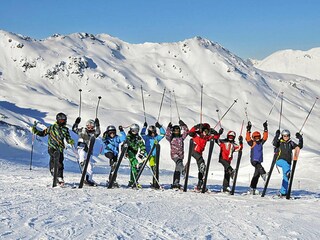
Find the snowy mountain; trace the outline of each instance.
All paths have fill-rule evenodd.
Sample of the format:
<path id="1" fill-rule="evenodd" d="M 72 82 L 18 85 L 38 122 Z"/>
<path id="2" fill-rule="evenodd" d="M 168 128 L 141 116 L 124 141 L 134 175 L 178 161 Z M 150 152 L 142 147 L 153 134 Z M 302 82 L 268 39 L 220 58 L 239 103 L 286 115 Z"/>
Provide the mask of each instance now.
<path id="1" fill-rule="evenodd" d="M 130 44 L 106 34 L 93 35 L 86 33 L 77 33 L 65 36 L 57 34 L 43 40 L 37 40 L 0 30 L 0 117 L 0 151 L 2 204 L 0 209 L 6 213 L 2 218 L 1 237 L 9 239 L 25 238 L 62 239 L 100 239 L 108 237 L 113 239 L 202 239 L 277 238 L 282 235 L 288 238 L 312 238 L 319 226 L 318 213 L 314 206 L 319 203 L 319 144 L 317 138 L 319 134 L 319 108 L 317 104 L 303 129 L 305 146 L 301 152 L 293 187 L 300 200 L 291 202 L 279 202 L 270 197 L 263 199 L 257 196 L 249 197 L 238 194 L 246 192 L 253 169 L 249 161 L 249 147 L 245 144 L 238 180 L 237 196 L 228 196 L 216 194 L 201 195 L 190 192 L 186 193 L 150 190 L 147 186 L 151 177 L 149 173 L 140 182 L 147 188 L 137 192 L 129 189 L 108 190 L 102 188 L 78 190 L 45 188 L 51 181 L 48 170 L 47 138 L 36 138 L 34 144 L 33 171 L 29 171 L 31 140 L 30 127 L 34 121 L 40 122 L 40 128 L 54 123 L 57 112 L 65 112 L 68 116 L 68 126 L 71 127 L 79 112 L 79 89 L 82 89 L 81 125 L 89 118 L 94 118 L 98 96 L 102 96 L 98 114 L 103 131 L 109 124 L 128 126 L 137 122 L 141 127 L 144 121 L 140 87 L 143 86 L 148 124 L 153 124 L 157 121 L 162 93 L 167 88 L 159 120 L 165 127 L 171 121 L 176 125 L 178 116 L 173 98 L 169 92 L 174 90 L 181 119 L 190 127 L 200 121 L 200 88 L 204 85 L 203 108 L 203 121 L 215 126 L 218 121 L 217 111 L 222 115 L 234 101 L 239 100 L 221 122 L 225 132 L 235 130 L 239 135 L 242 121 L 252 120 L 254 130 L 262 131 L 262 123 L 268 119 L 270 135 L 265 147 L 265 168 L 269 169 L 273 153 L 271 142 L 279 123 L 280 100 L 276 97 L 280 91 L 284 91 L 283 114 L 280 127 L 289 129 L 293 134 L 299 131 L 313 103 L 320 92 L 319 81 L 296 75 L 266 72 L 255 68 L 220 45 L 209 40 L 198 37 L 174 43 L 156 43 Z M 164 139 L 161 144 L 160 182 L 166 185 L 171 184 L 174 165 L 170 158 L 168 142 Z M 219 190 L 224 170 L 217 160 L 219 149 L 215 146 L 208 182 L 209 190 Z M 100 152 L 102 145 L 99 138 L 94 153 L 96 181 L 104 183 L 110 168 L 106 159 Z M 70 183 L 79 181 L 79 169 L 73 152 L 67 148 L 65 156 L 65 180 Z M 119 174 L 119 182 L 125 186 L 129 178 L 128 162 L 124 162 Z M 275 193 L 280 184 L 281 175 L 275 172 L 270 184 L 271 193 Z M 197 173 L 196 162 L 192 161 L 190 185 L 195 184 Z M 278 219 L 278 212 L 283 210 L 291 212 L 290 225 L 285 217 Z M 46 212 L 48 205 L 54 208 Z M 296 217 L 301 221 L 294 221 Z"/>
<path id="2" fill-rule="evenodd" d="M 265 71 L 271 72 L 275 72 L 293 74 L 303 76 L 311 79 L 315 79 L 320 80 L 319 60 L 320 62 L 320 48 L 314 48 L 307 51 L 295 50 L 285 50 L 276 52 L 261 61 L 252 61 L 255 67 Z"/>

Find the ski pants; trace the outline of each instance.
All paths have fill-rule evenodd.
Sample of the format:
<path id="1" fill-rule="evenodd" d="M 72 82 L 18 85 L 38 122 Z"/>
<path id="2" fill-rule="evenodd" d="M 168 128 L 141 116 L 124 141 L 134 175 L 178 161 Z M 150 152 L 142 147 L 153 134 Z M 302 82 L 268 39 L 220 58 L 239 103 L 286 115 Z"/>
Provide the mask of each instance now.
<path id="1" fill-rule="evenodd" d="M 225 190 L 229 187 L 230 183 L 230 179 L 231 173 L 233 170 L 233 169 L 230 164 L 231 164 L 230 162 L 222 159 L 219 159 L 219 162 L 223 165 L 224 169 L 224 173 L 223 186 L 223 190 Z"/>
<path id="2" fill-rule="evenodd" d="M 79 161 L 82 166 L 83 164 L 84 166 L 87 155 L 87 151 L 84 150 L 86 150 L 85 147 L 82 147 L 78 146 L 77 148 L 79 157 Z M 86 175 L 89 181 L 94 181 L 92 180 L 93 174 L 93 170 L 92 170 L 93 168 L 91 160 L 92 156 L 91 156 L 88 164 L 87 171 Z"/>
<path id="3" fill-rule="evenodd" d="M 255 170 L 254 174 L 251 181 L 250 187 L 256 189 L 259 178 L 262 174 L 266 174 L 266 172 L 264 168 L 263 167 L 260 162 L 252 161 L 251 162 L 252 166 L 254 166 Z"/>
<path id="4" fill-rule="evenodd" d="M 60 151 L 53 148 L 48 148 L 48 152 L 50 156 L 49 169 L 52 176 L 53 176 L 54 172 L 55 152 L 59 152 L 59 156 L 57 160 L 58 162 L 58 168 L 57 177 L 59 177 L 63 178 L 64 162 L 63 164 L 64 157 L 63 152 L 60 152 Z"/>
<path id="5" fill-rule="evenodd" d="M 173 160 L 175 163 L 175 169 L 173 179 L 173 184 L 179 184 L 180 182 L 180 177 L 182 173 L 184 176 L 184 170 L 183 159 L 173 159 Z"/>
<path id="6" fill-rule="evenodd" d="M 291 170 L 291 166 L 286 160 L 282 159 L 278 159 L 276 163 L 276 165 L 282 168 L 283 177 L 282 184 L 280 191 L 281 194 L 286 194 L 288 189 L 288 183 Z"/>
<path id="7" fill-rule="evenodd" d="M 203 180 L 203 179 L 206 169 L 205 163 L 203 158 L 201 154 L 195 151 L 192 152 L 192 158 L 193 156 L 196 160 L 198 168 L 198 180 Z"/>
<path id="8" fill-rule="evenodd" d="M 131 169 L 130 174 L 130 181 L 131 183 L 135 183 L 136 181 L 137 176 L 139 168 L 139 162 L 136 157 L 136 153 L 134 153 L 130 151 L 127 152 L 128 156 L 128 157 L 130 164 Z"/>
<path id="9" fill-rule="evenodd" d="M 109 183 L 111 180 L 112 176 L 117 164 L 118 156 L 116 155 L 112 152 L 108 152 L 104 154 L 106 155 L 105 156 L 109 159 L 110 168 L 111 168 L 109 176 Z"/>

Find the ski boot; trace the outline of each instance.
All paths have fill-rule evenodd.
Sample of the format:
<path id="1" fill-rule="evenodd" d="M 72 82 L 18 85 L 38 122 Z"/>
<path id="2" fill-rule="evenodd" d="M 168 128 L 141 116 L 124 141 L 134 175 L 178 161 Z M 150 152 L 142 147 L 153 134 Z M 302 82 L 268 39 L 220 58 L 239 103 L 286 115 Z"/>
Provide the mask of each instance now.
<path id="1" fill-rule="evenodd" d="M 221 192 L 228 194 L 230 194 L 231 190 L 232 189 L 228 186 L 229 187 L 223 187 L 221 190 Z"/>
<path id="2" fill-rule="evenodd" d="M 60 186 L 64 186 L 64 182 L 65 183 L 63 178 L 62 177 L 58 177 L 57 180 L 57 184 Z"/>
<path id="3" fill-rule="evenodd" d="M 84 184 L 88 185 L 89 186 L 97 186 L 97 182 L 96 184 L 93 180 L 90 180 L 88 175 L 86 175 L 86 181 L 85 179 Z"/>

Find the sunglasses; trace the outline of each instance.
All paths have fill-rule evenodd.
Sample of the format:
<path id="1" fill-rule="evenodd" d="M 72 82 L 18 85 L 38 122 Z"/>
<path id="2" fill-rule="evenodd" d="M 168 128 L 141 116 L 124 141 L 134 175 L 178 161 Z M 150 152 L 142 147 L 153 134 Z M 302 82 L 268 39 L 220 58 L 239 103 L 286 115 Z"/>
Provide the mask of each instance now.
<path id="1" fill-rule="evenodd" d="M 289 135 L 283 135 L 283 137 L 289 137 Z"/>

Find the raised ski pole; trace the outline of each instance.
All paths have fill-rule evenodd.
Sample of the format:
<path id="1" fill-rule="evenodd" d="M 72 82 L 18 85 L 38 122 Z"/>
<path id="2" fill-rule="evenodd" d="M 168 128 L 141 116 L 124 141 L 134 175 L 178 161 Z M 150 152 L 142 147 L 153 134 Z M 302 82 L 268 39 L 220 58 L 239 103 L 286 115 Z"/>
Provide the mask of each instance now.
<path id="1" fill-rule="evenodd" d="M 180 120 L 180 116 L 178 108 L 177 102 L 174 91 L 173 89 L 173 94 L 175 102 L 177 112 L 178 116 L 179 121 Z"/>
<path id="2" fill-rule="evenodd" d="M 279 131 L 281 128 L 281 124 L 283 109 L 283 92 L 281 92 L 281 101 L 280 110 L 279 125 Z"/>
<path id="3" fill-rule="evenodd" d="M 82 89 L 79 89 L 80 98 L 79 107 L 79 117 L 81 117 L 81 106 L 82 102 L 81 95 Z"/>
<path id="4" fill-rule="evenodd" d="M 218 123 L 215 125 L 214 129 L 220 124 L 222 120 L 231 109 L 233 107 L 235 103 L 237 103 L 238 98 L 237 100 L 236 98 L 232 104 L 222 116 Z"/>
<path id="5" fill-rule="evenodd" d="M 202 124 L 202 114 L 203 116 L 202 112 L 203 100 L 203 85 L 201 85 L 201 94 L 200 98 L 201 96 L 200 103 L 200 124 Z"/>
<path id="6" fill-rule="evenodd" d="M 161 101 L 158 115 L 157 122 L 159 122 L 160 115 L 163 103 L 165 93 L 166 89 L 165 87 L 163 92 Z"/>
<path id="7" fill-rule="evenodd" d="M 220 118 L 219 109 L 216 109 L 217 114 L 219 123 L 220 123 L 220 128 L 222 128 L 222 124 L 220 120 Z"/>
<path id="8" fill-rule="evenodd" d="M 298 147 L 295 151 L 293 159 L 293 163 L 289 180 L 289 184 L 287 193 L 286 198 L 286 199 L 290 199 L 291 195 L 291 193 L 293 181 L 295 171 L 298 158 L 300 152 L 300 148 Z M 318 97 L 316 97 L 316 99 L 307 115 L 307 116 L 304 121 L 301 128 L 300 128 L 299 132 L 300 134 L 302 130 L 313 109 L 318 99 Z"/>
<path id="9" fill-rule="evenodd" d="M 170 108 L 170 122 L 172 122 L 172 111 L 171 98 L 171 91 L 169 91 L 169 96 L 170 96 L 169 100 Z"/>
<path id="10" fill-rule="evenodd" d="M 268 115 L 268 118 L 270 116 L 273 109 L 275 105 L 276 101 L 278 98 L 280 94 L 281 92 L 282 94 L 282 90 L 280 90 L 277 95 L 272 106 Z"/>
<path id="11" fill-rule="evenodd" d="M 141 86 L 141 90 L 142 102 L 143 105 L 144 119 L 146 123 L 146 116 L 145 103 L 144 98 L 142 84 Z"/>
<path id="12" fill-rule="evenodd" d="M 245 110 L 245 114 L 246 116 L 247 122 L 249 122 L 248 111 L 247 112 L 248 107 L 247 109 L 248 102 L 246 102 Z"/>
<path id="13" fill-rule="evenodd" d="M 96 119 L 98 115 L 98 109 L 100 101 L 102 97 L 100 96 L 99 95 L 96 109 Z"/>
<path id="14" fill-rule="evenodd" d="M 233 182 L 232 188 L 230 194 L 233 195 L 234 195 L 236 184 L 238 173 L 240 165 L 242 154 L 242 149 L 238 151 L 237 163 L 236 164 L 236 169 L 234 177 Z M 242 136 L 242 133 L 244 124 L 244 120 L 243 119 L 241 127 L 240 134 L 239 136 Z"/>

